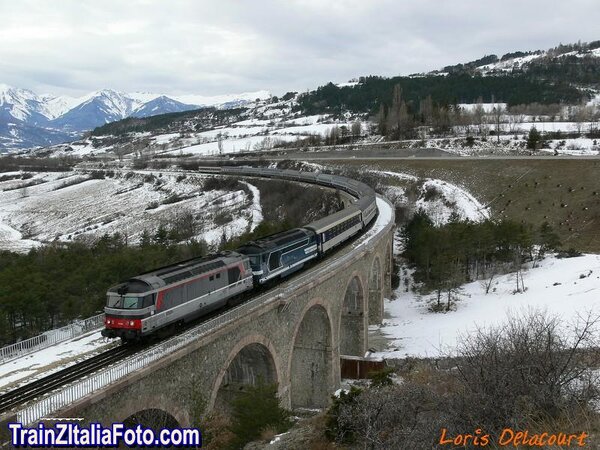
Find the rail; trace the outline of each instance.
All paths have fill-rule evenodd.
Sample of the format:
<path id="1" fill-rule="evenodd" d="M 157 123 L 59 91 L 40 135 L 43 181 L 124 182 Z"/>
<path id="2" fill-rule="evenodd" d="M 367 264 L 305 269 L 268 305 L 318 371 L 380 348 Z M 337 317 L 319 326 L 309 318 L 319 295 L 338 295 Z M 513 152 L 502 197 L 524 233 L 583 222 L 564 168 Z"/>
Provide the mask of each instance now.
<path id="1" fill-rule="evenodd" d="M 314 271 L 311 271 L 293 279 L 288 286 L 277 288 L 230 310 L 191 329 L 182 334 L 164 341 L 149 349 L 115 365 L 111 366 L 80 381 L 25 407 L 16 413 L 17 421 L 23 424 L 30 424 L 51 414 L 118 380 L 127 375 L 147 366 L 168 354 L 178 350 L 194 341 L 198 340 L 239 319 L 250 314 L 254 311 L 272 303 L 278 303 L 283 298 L 287 298 L 286 293 L 294 291 L 304 284 L 310 278 L 314 279 Z M 358 243 L 352 251 L 336 258 L 327 265 L 327 272 L 333 272 L 347 263 L 372 250 L 378 241 L 377 237 L 387 233 L 393 226 L 393 208 L 388 200 L 378 196 L 380 200 L 385 201 L 392 210 L 392 216 L 387 224 L 371 235 L 365 235 L 362 239 L 368 239 L 366 243 Z"/>
<path id="2" fill-rule="evenodd" d="M 0 348 L 0 364 L 4 363 L 68 340 L 82 335 L 90 331 L 102 329 L 104 319 L 104 312 L 95 316 L 73 322 L 70 324 L 56 329 L 50 330 L 39 335 L 7 346 Z"/>

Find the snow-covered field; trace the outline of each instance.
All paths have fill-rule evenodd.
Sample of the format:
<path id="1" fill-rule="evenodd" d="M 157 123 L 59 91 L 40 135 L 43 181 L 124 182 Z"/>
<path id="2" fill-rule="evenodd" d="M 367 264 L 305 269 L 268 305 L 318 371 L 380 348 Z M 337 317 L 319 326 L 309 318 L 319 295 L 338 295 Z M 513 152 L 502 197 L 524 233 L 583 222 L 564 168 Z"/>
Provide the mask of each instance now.
<path id="1" fill-rule="evenodd" d="M 0 392 L 10 385 L 11 389 L 16 387 L 15 383 L 20 384 L 26 381 L 30 382 L 42 376 L 46 376 L 63 369 L 91 356 L 106 350 L 110 346 L 115 345 L 119 340 L 103 338 L 98 330 L 79 337 L 14 360 L 0 365 Z"/>
<path id="2" fill-rule="evenodd" d="M 83 173 L 40 173 L 27 180 L 12 180 L 0 182 L 0 249 L 24 251 L 43 242 L 68 241 L 85 236 L 98 237 L 106 233 L 111 234 L 118 232 L 127 235 L 131 242 L 136 242 L 145 229 L 152 235 L 161 224 L 168 227 L 184 214 L 193 214 L 197 231 L 196 238 L 205 240 L 210 244 L 218 243 L 224 233 L 229 237 L 236 236 L 257 225 L 262 219 L 260 208 L 260 193 L 252 202 L 245 190 L 231 191 L 216 190 L 205 192 L 202 188 L 202 177 L 189 175 L 181 179 L 179 174 L 155 172 L 134 172 L 114 178 L 94 179 Z M 215 224 L 213 219 L 218 216 L 225 217 L 225 223 Z M 246 183 L 254 194 L 259 190 Z"/>
<path id="3" fill-rule="evenodd" d="M 330 134 L 333 128 L 345 128 L 350 131 L 353 121 L 335 121 L 328 115 L 314 115 L 288 119 L 284 117 L 274 117 L 269 120 L 249 119 L 237 122 L 227 127 L 215 129 L 190 135 L 184 139 L 172 134 L 166 135 L 159 135 L 153 138 L 156 143 L 166 144 L 167 148 L 162 153 L 178 155 L 178 153 L 200 155 L 213 155 L 255 151 L 271 149 L 280 143 L 291 142 L 313 135 L 324 137 Z M 367 130 L 367 122 L 362 122 L 361 129 Z"/>
<path id="4" fill-rule="evenodd" d="M 480 328 L 500 325 L 512 315 L 518 315 L 532 309 L 545 311 L 560 318 L 565 326 L 571 325 L 581 316 L 586 316 L 588 312 L 600 315 L 600 255 L 584 255 L 579 257 L 559 259 L 552 256 L 545 259 L 536 267 L 529 266 L 523 274 L 526 292 L 515 294 L 515 274 L 509 274 L 497 277 L 493 282 L 491 291 L 486 295 L 483 281 L 477 281 L 464 285 L 455 311 L 444 313 L 434 313 L 427 311 L 431 295 L 420 296 L 411 290 L 407 293 L 402 278 L 400 287 L 396 291 L 394 300 L 385 300 L 385 318 L 382 327 L 372 326 L 390 339 L 390 348 L 376 354 L 388 358 L 399 358 L 407 356 L 424 357 L 436 357 L 452 354 L 461 336 Z"/>

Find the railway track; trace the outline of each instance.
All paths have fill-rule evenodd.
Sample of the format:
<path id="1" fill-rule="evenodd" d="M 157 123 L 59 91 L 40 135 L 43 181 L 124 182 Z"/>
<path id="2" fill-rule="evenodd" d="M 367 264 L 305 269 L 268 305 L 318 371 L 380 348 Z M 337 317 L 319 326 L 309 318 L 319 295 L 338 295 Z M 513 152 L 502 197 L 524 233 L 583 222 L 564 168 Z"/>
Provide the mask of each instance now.
<path id="1" fill-rule="evenodd" d="M 0 395 L 0 416 L 18 406 L 23 405 L 29 401 L 46 394 L 69 383 L 110 365 L 159 343 L 163 340 L 182 333 L 204 321 L 212 318 L 226 310 L 224 307 L 198 319 L 189 322 L 179 327 L 176 331 L 172 331 L 165 335 L 159 335 L 138 344 L 123 344 L 47 376 Z"/>
<path id="2" fill-rule="evenodd" d="M 33 399 L 63 386 L 68 383 L 109 365 L 135 353 L 141 349 L 141 346 L 126 345 L 122 345 L 85 360 L 79 363 L 61 370 L 45 377 L 8 392 L 0 396 L 0 414 L 10 411 L 13 407 L 21 405 Z"/>

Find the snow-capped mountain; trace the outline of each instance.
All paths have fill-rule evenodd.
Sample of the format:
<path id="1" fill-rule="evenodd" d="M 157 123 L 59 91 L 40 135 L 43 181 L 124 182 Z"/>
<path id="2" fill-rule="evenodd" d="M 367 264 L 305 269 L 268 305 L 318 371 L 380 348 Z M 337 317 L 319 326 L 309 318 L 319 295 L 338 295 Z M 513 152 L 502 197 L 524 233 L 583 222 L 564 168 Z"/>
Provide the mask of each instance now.
<path id="1" fill-rule="evenodd" d="M 112 90 L 103 90 L 93 93 L 88 99 L 69 110 L 51 122 L 51 126 L 55 128 L 72 131 L 83 131 L 88 130 L 100 125 L 122 119 L 131 115 L 132 112 L 139 107 L 139 103 L 123 94 Z"/>
<path id="2" fill-rule="evenodd" d="M 195 95 L 173 96 L 149 93 L 124 93 L 108 89 L 97 91 L 80 97 L 56 96 L 49 94 L 40 95 L 28 90 L 0 84 L 0 151 L 4 151 L 35 146 L 45 146 L 67 141 L 77 137 L 83 132 L 104 124 L 132 116 L 141 117 L 188 110 L 211 106 L 222 108 L 230 108 L 245 105 L 257 99 L 264 99 L 271 96 L 267 91 L 209 97 Z"/>
<path id="3" fill-rule="evenodd" d="M 137 117 L 146 117 L 161 114 L 190 110 L 198 108 L 198 106 L 186 104 L 165 96 L 160 96 L 144 104 L 133 112 L 130 116 Z"/>
<path id="4" fill-rule="evenodd" d="M 33 92 L 28 90 L 16 88 L 6 85 L 0 83 L 0 121 L 11 120 L 35 125 L 38 124 L 44 124 L 49 120 L 46 114 L 45 102 Z"/>

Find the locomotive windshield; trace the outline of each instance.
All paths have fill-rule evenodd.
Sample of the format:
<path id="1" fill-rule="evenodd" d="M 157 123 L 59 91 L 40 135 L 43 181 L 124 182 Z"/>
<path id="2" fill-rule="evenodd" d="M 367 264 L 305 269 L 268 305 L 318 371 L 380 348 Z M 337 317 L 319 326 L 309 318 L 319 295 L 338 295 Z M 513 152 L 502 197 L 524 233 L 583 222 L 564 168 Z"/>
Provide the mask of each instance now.
<path id="1" fill-rule="evenodd" d="M 124 296 L 109 294 L 107 297 L 107 306 L 112 308 L 129 309 L 137 309 L 144 308 L 150 306 L 154 303 L 154 297 L 152 293 L 143 297 L 128 296 Z"/>
<path id="2" fill-rule="evenodd" d="M 118 295 L 112 294 L 108 294 L 107 299 L 107 306 L 110 307 L 115 308 L 119 307 L 119 306 L 121 302 L 121 297 Z"/>
<path id="3" fill-rule="evenodd" d="M 125 309 L 133 309 L 141 307 L 141 305 L 138 306 L 139 303 L 141 303 L 142 298 L 136 297 L 123 297 L 123 303 L 122 307 Z"/>
<path id="4" fill-rule="evenodd" d="M 260 268 L 260 263 L 261 265 L 260 259 L 260 255 L 255 255 L 257 256 L 249 256 L 250 264 L 251 266 L 256 268 Z"/>

